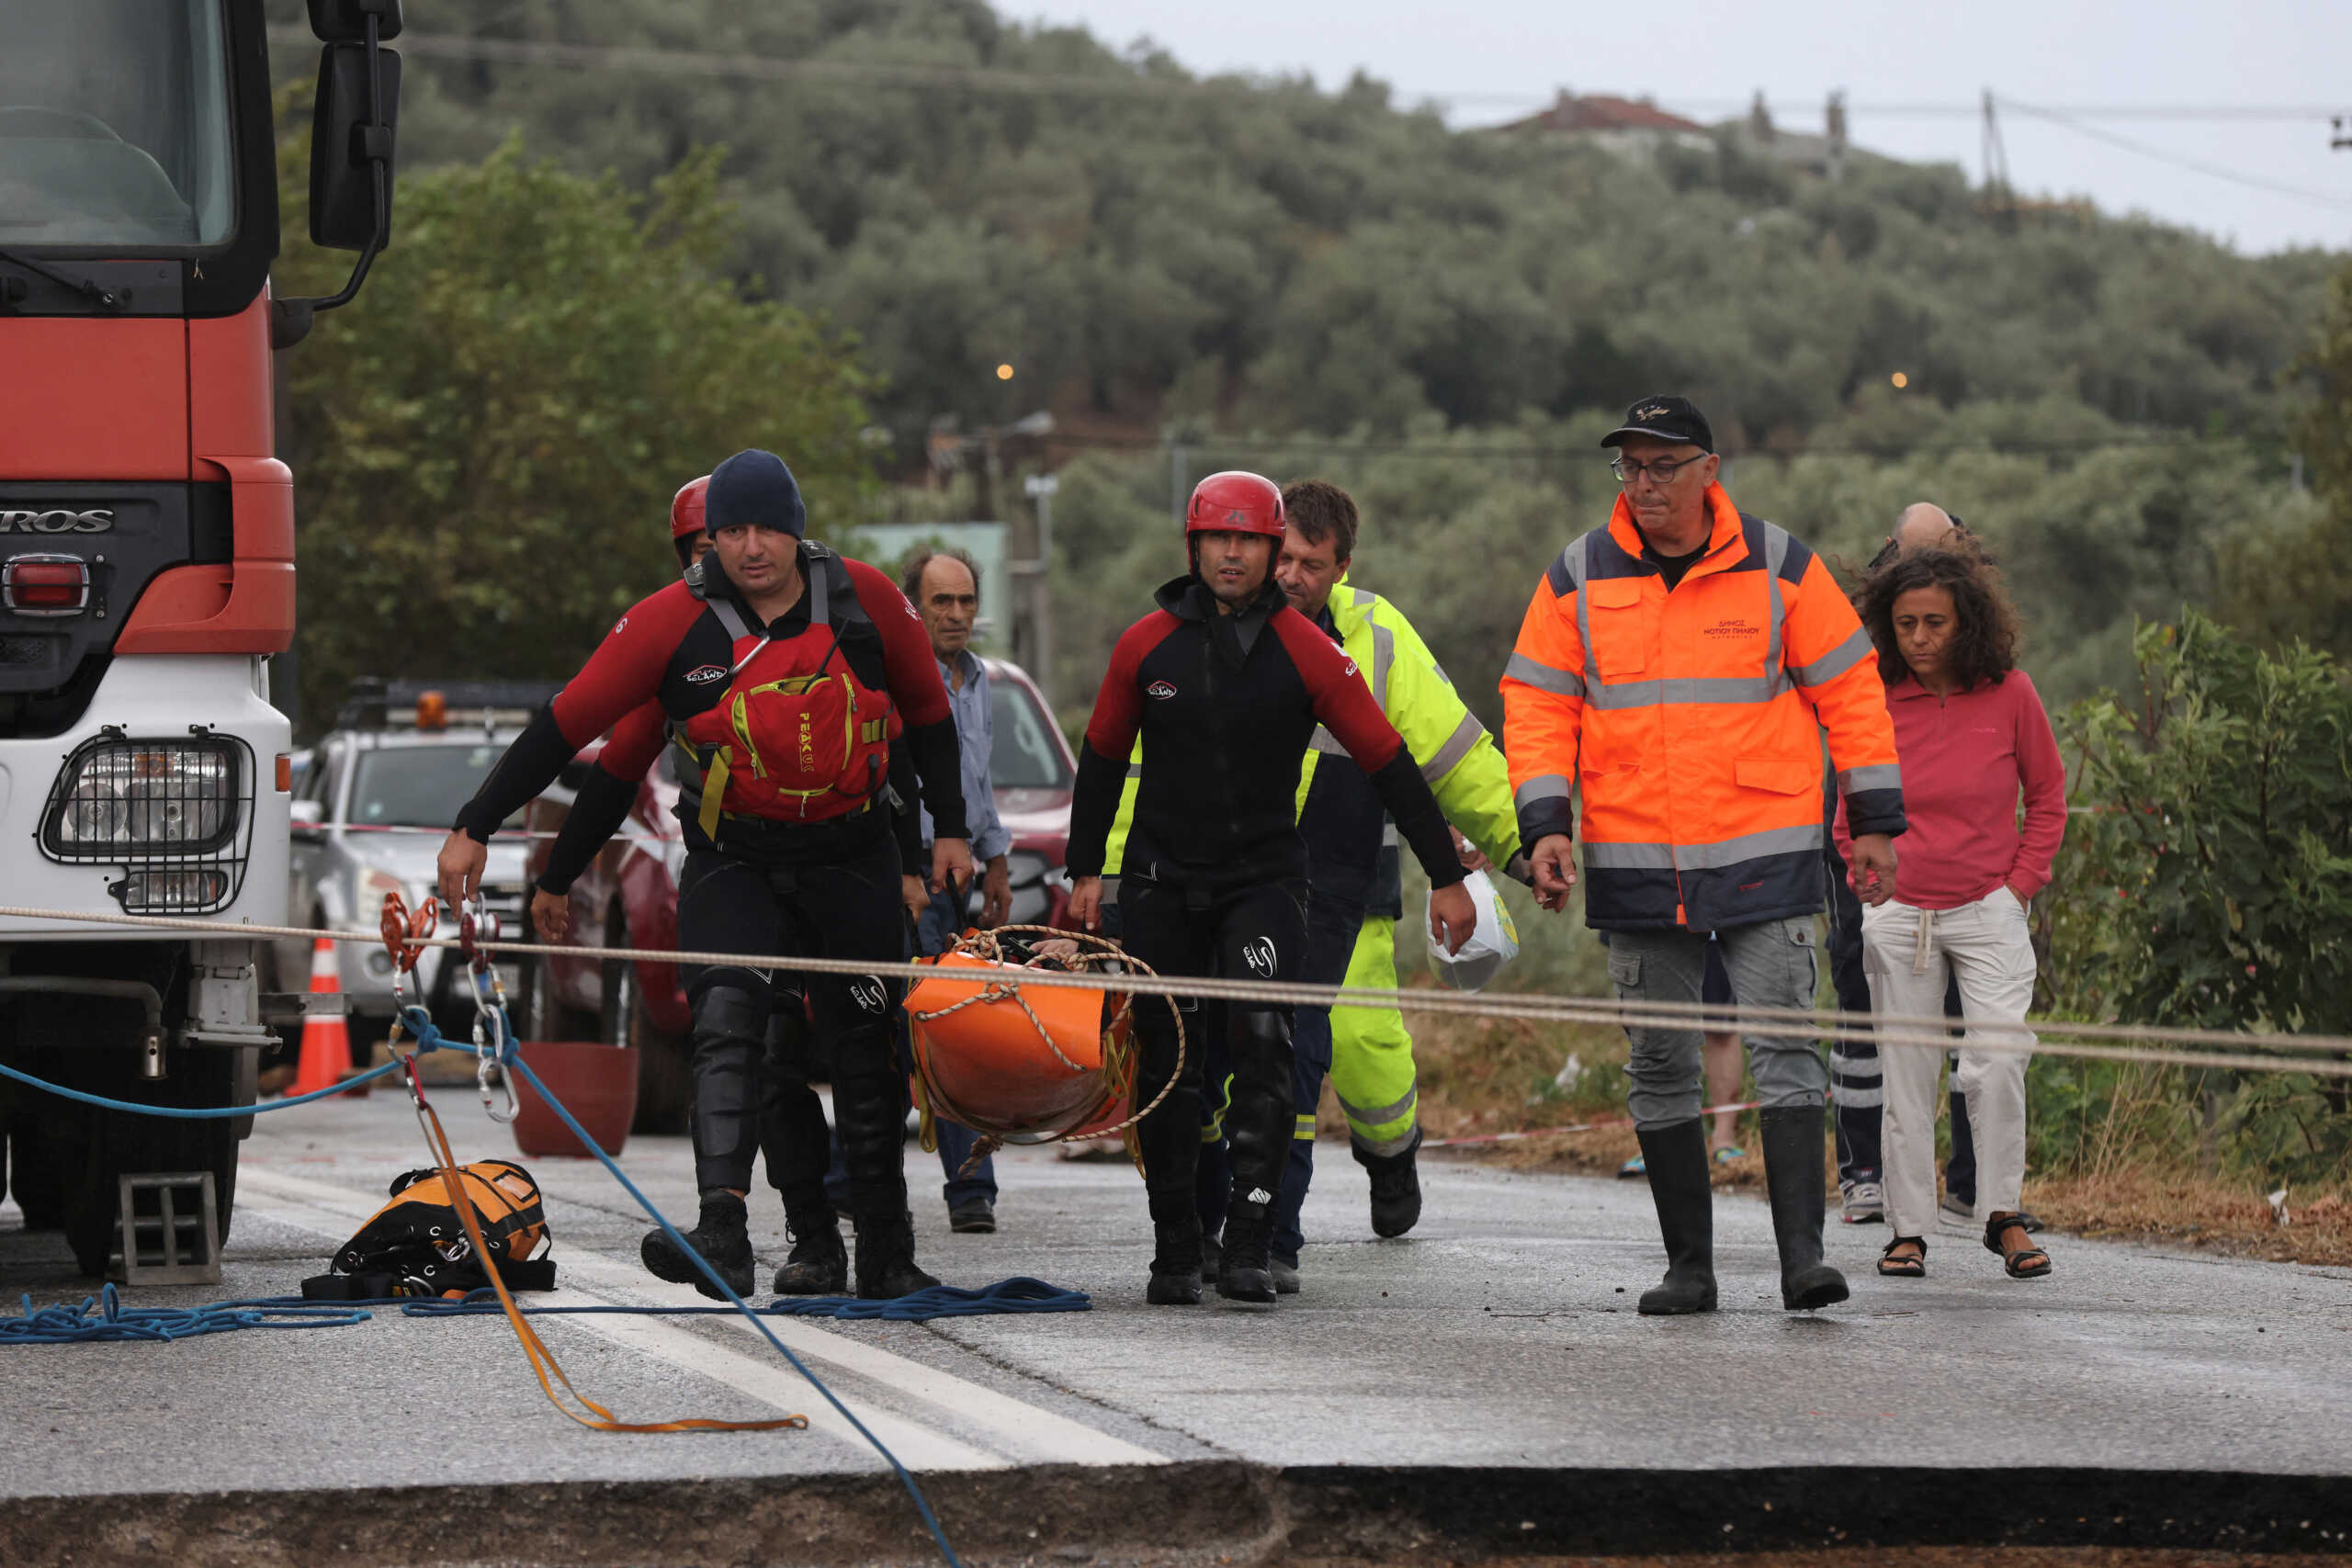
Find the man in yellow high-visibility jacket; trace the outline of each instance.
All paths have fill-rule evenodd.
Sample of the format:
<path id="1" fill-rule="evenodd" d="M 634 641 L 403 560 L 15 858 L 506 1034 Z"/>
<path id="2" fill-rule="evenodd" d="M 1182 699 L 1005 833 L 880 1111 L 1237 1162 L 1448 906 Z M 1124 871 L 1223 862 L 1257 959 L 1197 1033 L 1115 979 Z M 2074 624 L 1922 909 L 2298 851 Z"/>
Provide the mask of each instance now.
<path id="1" fill-rule="evenodd" d="M 1294 606 L 1333 637 L 1363 671 L 1386 717 L 1405 739 L 1450 823 L 1488 861 L 1519 873 L 1521 845 L 1506 762 L 1490 736 L 1466 706 L 1418 633 L 1393 604 L 1346 580 L 1360 526 L 1357 507 L 1344 490 L 1311 479 L 1284 489 L 1286 532 L 1275 574 Z M 1327 1069 L 1347 1122 L 1355 1159 L 1370 1172 L 1372 1227 L 1384 1237 L 1405 1234 L 1419 1220 L 1421 1203 L 1415 1157 L 1420 1140 L 1412 1040 L 1396 1008 L 1299 1008 L 1295 1032 L 1297 1123 L 1272 1247 L 1277 1289 L 1296 1289 L 1300 1209 L 1311 1179 L 1316 1114 Z M 1391 989 L 1397 985 L 1394 936 L 1402 897 L 1399 852 L 1367 777 L 1319 730 L 1302 767 L 1300 827 L 1309 851 L 1308 944 L 1301 981 Z"/>

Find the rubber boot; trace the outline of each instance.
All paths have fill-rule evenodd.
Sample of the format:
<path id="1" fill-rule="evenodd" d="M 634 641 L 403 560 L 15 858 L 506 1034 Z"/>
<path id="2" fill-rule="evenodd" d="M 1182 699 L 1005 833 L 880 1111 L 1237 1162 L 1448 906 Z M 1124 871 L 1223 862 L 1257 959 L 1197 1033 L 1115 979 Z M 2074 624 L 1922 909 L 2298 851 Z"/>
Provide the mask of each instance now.
<path id="1" fill-rule="evenodd" d="M 1373 1156 L 1357 1146 L 1353 1151 L 1354 1158 L 1369 1172 L 1371 1224 L 1375 1235 L 1385 1238 L 1407 1235 L 1418 1222 L 1422 1210 L 1422 1196 L 1418 1178 L 1416 1156 L 1423 1135 L 1417 1124 L 1408 1147 L 1390 1156 Z"/>
<path id="2" fill-rule="evenodd" d="M 1234 1190 L 1222 1233 L 1222 1258 L 1216 1283 L 1219 1294 L 1230 1300 L 1270 1303 L 1277 1296 L 1269 1255 L 1279 1198 L 1295 1124 L 1291 1021 L 1283 1011 L 1238 1006 L 1230 1011 L 1230 1038 L 1235 1075 L 1226 1122 Z"/>
<path id="3" fill-rule="evenodd" d="M 1201 1299 L 1203 1232 L 1197 1203 L 1196 1179 L 1201 1147 L 1200 1096 L 1193 1070 L 1189 1070 L 1135 1129 L 1154 1234 L 1154 1253 L 1146 1293 L 1148 1304 L 1197 1304 Z M 1140 1048 L 1136 1102 L 1148 1105 L 1176 1065 L 1177 1046 L 1174 1021 L 1164 1010 L 1138 1007 L 1134 1026 Z M 1197 1048 L 1186 1065 L 1196 1071 Z"/>
<path id="4" fill-rule="evenodd" d="M 698 1224 L 684 1237 L 740 1297 L 753 1290 L 755 1259 L 748 1235 L 746 1201 L 730 1191 L 719 1190 L 702 1194 Z M 718 1301 L 727 1298 L 712 1285 L 694 1259 L 679 1250 L 665 1232 L 656 1228 L 641 1240 L 640 1259 L 651 1274 L 669 1282 L 692 1283 L 702 1295 Z"/>
<path id="5" fill-rule="evenodd" d="M 1678 1315 L 1715 1311 L 1719 1298 L 1712 1260 L 1713 1207 L 1709 1162 L 1703 1120 L 1695 1118 L 1637 1133 L 1668 1258 L 1668 1269 L 1662 1282 L 1639 1297 L 1638 1311 L 1642 1315 Z"/>
<path id="6" fill-rule="evenodd" d="M 915 1264 L 910 1216 L 902 1210 L 896 1217 L 869 1213 L 861 1217 L 857 1229 L 855 1272 L 856 1294 L 864 1300 L 891 1300 L 936 1287 L 941 1282 Z"/>
<path id="7" fill-rule="evenodd" d="M 1825 1262 L 1822 1239 L 1826 1201 L 1826 1113 L 1822 1107 L 1766 1107 L 1759 1115 L 1769 1196 L 1781 1267 L 1781 1294 L 1787 1311 L 1810 1310 L 1847 1300 L 1850 1292 L 1843 1274 Z"/>
<path id="8" fill-rule="evenodd" d="M 787 1210 L 787 1234 L 793 1244 L 786 1261 L 774 1278 L 774 1291 L 779 1294 L 804 1296 L 836 1296 L 847 1292 L 850 1261 L 833 1212 L 827 1204 L 820 1214 Z"/>

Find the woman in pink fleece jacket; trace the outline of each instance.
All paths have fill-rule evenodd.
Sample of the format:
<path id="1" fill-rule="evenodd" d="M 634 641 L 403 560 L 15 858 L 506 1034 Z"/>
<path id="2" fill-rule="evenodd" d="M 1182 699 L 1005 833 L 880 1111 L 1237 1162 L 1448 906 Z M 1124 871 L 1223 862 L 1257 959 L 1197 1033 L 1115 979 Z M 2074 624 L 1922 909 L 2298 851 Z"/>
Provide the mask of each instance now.
<path id="1" fill-rule="evenodd" d="M 1974 555 L 1928 549 L 1890 561 L 1866 580 L 1856 606 L 1876 649 L 1896 739 L 1907 821 L 1892 898 L 1863 910 L 1864 967 L 1879 1015 L 1939 1015 L 1949 977 L 1957 981 L 1966 1025 L 1954 1086 L 1964 1095 L 1977 1156 L 1977 1217 L 1984 1223 L 1984 1244 L 2017 1280 L 2047 1277 L 2052 1265 L 2018 1218 L 2025 1160 L 2026 1052 L 2036 1037 L 2018 1027 L 2031 1003 L 2036 974 L 2025 906 L 2047 884 L 2065 825 L 2064 767 L 2050 723 L 2032 682 L 2014 665 L 2018 622 L 1992 566 Z M 1923 1277 L 1927 1232 L 1937 1213 L 1933 1152 L 1941 1050 L 1895 1045 L 1881 1051 L 1884 1083 L 1883 1154 L 1887 1214 L 1894 1235 L 1878 1266 L 1883 1276 Z M 1841 849 L 1849 838 L 1841 808 L 1837 831 Z"/>

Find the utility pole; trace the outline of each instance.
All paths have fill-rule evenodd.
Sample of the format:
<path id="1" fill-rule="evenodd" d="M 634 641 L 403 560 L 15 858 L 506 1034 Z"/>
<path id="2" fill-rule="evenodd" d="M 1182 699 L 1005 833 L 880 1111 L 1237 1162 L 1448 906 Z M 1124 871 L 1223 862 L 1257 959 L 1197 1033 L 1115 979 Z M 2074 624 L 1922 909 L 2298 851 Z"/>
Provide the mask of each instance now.
<path id="1" fill-rule="evenodd" d="M 1171 516 L 1180 524 L 1184 521 L 1186 504 L 1188 497 L 1186 450 L 1180 439 L 1170 447 L 1170 481 Z"/>
<path id="2" fill-rule="evenodd" d="M 1012 507 L 999 515 L 993 504 L 1003 494 L 1000 442 L 1006 437 L 1039 438 L 1050 434 L 1056 424 L 1049 411 L 1040 410 L 1007 425 L 985 427 L 974 439 L 982 446 L 984 498 L 989 502 L 984 521 L 1002 523 L 1006 530 L 1007 573 L 1016 581 L 1009 586 L 1012 660 L 1035 674 L 1042 669 L 1039 619 L 1045 561 L 1036 536 L 1038 518 L 1026 508 Z"/>
<path id="3" fill-rule="evenodd" d="M 1034 662 L 1024 663 L 1051 712 L 1055 706 L 1052 656 L 1054 649 L 1051 580 L 1053 551 L 1051 501 L 1058 487 L 1057 477 L 1048 473 L 1030 476 L 1024 482 L 1025 492 L 1035 501 L 1035 558 L 1023 565 L 1033 567 L 1028 581 L 1029 616 L 1033 631 Z"/>
<path id="4" fill-rule="evenodd" d="M 2017 208 L 1993 91 L 1988 86 L 1983 93 L 1981 153 L 1984 173 L 1985 204 L 2006 227 L 2013 231 L 2017 222 Z"/>

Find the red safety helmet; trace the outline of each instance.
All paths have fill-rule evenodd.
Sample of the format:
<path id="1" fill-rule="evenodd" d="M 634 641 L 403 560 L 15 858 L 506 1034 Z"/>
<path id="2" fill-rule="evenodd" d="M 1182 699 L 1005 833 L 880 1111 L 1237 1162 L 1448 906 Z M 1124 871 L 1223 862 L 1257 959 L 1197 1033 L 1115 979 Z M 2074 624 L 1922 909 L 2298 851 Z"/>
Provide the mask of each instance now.
<path id="1" fill-rule="evenodd" d="M 1264 536 L 1279 540 L 1285 533 L 1285 515 L 1280 488 L 1264 477 L 1245 471 L 1230 470 L 1209 475 L 1195 486 L 1186 510 L 1186 535 L 1206 532 L 1231 532 Z"/>
<path id="2" fill-rule="evenodd" d="M 676 492 L 671 507 L 671 525 L 673 540 L 683 540 L 705 532 L 705 497 L 710 479 L 708 474 L 690 480 Z"/>
<path id="3" fill-rule="evenodd" d="M 671 523 L 673 545 L 682 570 L 692 563 L 695 539 L 706 533 L 706 495 L 710 477 L 706 475 L 691 480 L 676 492 L 671 507 Z"/>

